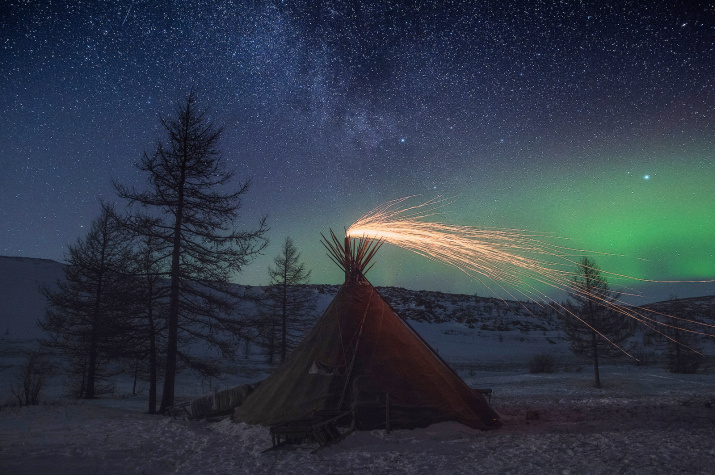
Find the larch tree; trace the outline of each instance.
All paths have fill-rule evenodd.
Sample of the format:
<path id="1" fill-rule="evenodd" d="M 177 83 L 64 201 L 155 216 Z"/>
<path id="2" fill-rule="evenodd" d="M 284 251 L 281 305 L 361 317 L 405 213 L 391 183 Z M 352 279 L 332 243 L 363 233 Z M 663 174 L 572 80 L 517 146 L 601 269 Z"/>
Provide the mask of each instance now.
<path id="1" fill-rule="evenodd" d="M 168 246 L 164 266 L 169 283 L 164 379 L 160 410 L 164 411 L 174 403 L 174 384 L 179 362 L 200 371 L 213 371 L 202 359 L 194 357 L 187 349 L 192 342 L 200 341 L 218 350 L 223 356 L 234 356 L 237 337 L 245 325 L 235 314 L 235 299 L 241 297 L 228 281 L 262 251 L 266 243 L 264 236 L 267 229 L 265 218 L 260 219 L 255 229 L 241 232 L 236 227 L 242 197 L 250 189 L 248 180 L 234 186 L 234 172 L 229 170 L 218 147 L 222 131 L 211 122 L 205 109 L 198 109 L 194 93 L 190 93 L 176 108 L 175 117 L 161 121 L 166 134 L 166 143 L 159 141 L 153 153 L 145 153 L 137 167 L 148 176 L 149 187 L 144 192 L 115 183 L 118 195 L 140 209 L 128 223 L 139 234 L 152 237 Z"/>
<path id="2" fill-rule="evenodd" d="M 274 267 L 269 267 L 270 285 L 268 289 L 268 300 L 271 304 L 268 328 L 270 332 L 269 336 L 271 345 L 275 342 L 275 326 L 279 326 L 280 334 L 277 342 L 280 350 L 280 363 L 284 361 L 289 350 L 295 345 L 296 333 L 301 333 L 305 328 L 305 321 L 314 308 L 314 300 L 300 288 L 301 284 L 308 284 L 311 272 L 300 259 L 300 255 L 291 238 L 287 236 L 281 248 L 281 254 L 274 258 Z"/>
<path id="3" fill-rule="evenodd" d="M 600 388 L 601 384 L 599 369 L 599 359 L 622 354 L 621 346 L 634 334 L 635 328 L 633 320 L 623 315 L 614 308 L 617 304 L 620 294 L 612 291 L 607 281 L 592 259 L 583 257 L 577 266 L 572 285 L 572 291 L 569 293 L 571 300 L 566 306 L 571 314 L 560 315 L 561 326 L 569 340 L 572 351 L 579 356 L 590 358 L 593 362 L 595 387 Z"/>
<path id="4" fill-rule="evenodd" d="M 47 333 L 42 343 L 45 347 L 59 349 L 67 358 L 70 365 L 69 371 L 76 385 L 74 392 L 77 397 L 91 399 L 104 392 L 109 386 L 108 377 L 113 373 L 107 371 L 108 365 L 122 356 L 131 299 L 132 279 L 127 276 L 131 260 L 131 237 L 117 219 L 113 206 L 102 204 L 100 216 L 93 222 L 87 235 L 68 247 L 65 270 L 65 279 L 58 281 L 56 290 L 41 289 L 48 303 L 48 309 L 44 318 L 38 321 L 39 326 Z"/>

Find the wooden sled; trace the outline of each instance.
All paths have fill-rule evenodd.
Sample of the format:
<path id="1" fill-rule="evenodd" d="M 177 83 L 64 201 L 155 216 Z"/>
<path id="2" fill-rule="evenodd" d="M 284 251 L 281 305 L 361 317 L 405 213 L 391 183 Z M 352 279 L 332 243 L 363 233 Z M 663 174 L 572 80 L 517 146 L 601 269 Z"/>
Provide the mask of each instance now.
<path id="1" fill-rule="evenodd" d="M 321 448 L 332 443 L 337 442 L 346 436 L 351 430 L 341 431 L 338 427 L 340 422 L 352 416 L 353 411 L 346 411 L 338 412 L 331 411 L 327 412 L 319 412 L 312 416 L 286 422 L 270 427 L 270 432 L 273 446 L 267 450 L 276 449 L 288 445 L 301 445 L 315 443 Z"/>

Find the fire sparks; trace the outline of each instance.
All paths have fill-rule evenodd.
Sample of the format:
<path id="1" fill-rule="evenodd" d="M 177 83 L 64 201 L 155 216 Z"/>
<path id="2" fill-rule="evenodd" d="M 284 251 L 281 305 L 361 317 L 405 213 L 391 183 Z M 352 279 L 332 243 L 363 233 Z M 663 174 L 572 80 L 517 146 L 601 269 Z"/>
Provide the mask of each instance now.
<path id="1" fill-rule="evenodd" d="M 537 237 L 517 230 L 501 229 L 484 229 L 425 221 L 442 202 L 434 200 L 415 206 L 404 208 L 398 207 L 408 198 L 401 198 L 387 203 L 375 209 L 358 220 L 347 229 L 346 235 L 353 238 L 366 237 L 380 240 L 414 252 L 430 259 L 440 261 L 456 268 L 489 287 L 492 283 L 513 297 L 512 290 L 507 290 L 506 284 L 528 298 L 536 293 L 543 297 L 536 288 L 543 284 L 570 291 L 569 284 L 574 273 L 569 269 L 575 265 L 574 256 L 583 252 L 548 244 Z"/>
<path id="2" fill-rule="evenodd" d="M 353 238 L 369 238 L 392 244 L 454 267 L 478 281 L 494 293 L 504 293 L 516 300 L 522 297 L 540 302 L 550 301 L 541 289 L 545 286 L 564 291 L 589 299 L 600 305 L 634 319 L 668 338 L 657 326 L 677 328 L 683 331 L 705 335 L 703 327 L 715 327 L 701 322 L 686 321 L 698 325 L 701 330 L 687 330 L 677 323 L 686 320 L 662 314 L 669 323 L 663 323 L 650 316 L 648 311 L 630 306 L 624 302 L 587 294 L 574 283 L 574 270 L 578 256 L 597 253 L 554 245 L 545 241 L 548 236 L 507 229 L 479 228 L 446 224 L 427 221 L 443 203 L 440 199 L 413 206 L 404 206 L 407 197 L 385 203 L 360 218 L 346 230 L 346 236 Z M 558 304 L 553 304 L 560 313 L 567 313 L 587 324 L 568 309 Z M 609 275 L 620 278 L 630 278 L 619 274 L 604 272 Z"/>

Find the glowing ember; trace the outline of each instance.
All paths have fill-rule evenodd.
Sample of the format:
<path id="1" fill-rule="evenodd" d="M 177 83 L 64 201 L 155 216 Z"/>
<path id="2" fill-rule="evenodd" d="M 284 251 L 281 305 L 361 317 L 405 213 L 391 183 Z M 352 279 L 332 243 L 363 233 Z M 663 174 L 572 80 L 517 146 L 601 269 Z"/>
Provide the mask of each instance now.
<path id="1" fill-rule="evenodd" d="M 517 230 L 468 227 L 425 221 L 442 204 L 442 200 L 433 200 L 416 206 L 400 207 L 410 197 L 406 197 L 383 204 L 359 219 L 346 230 L 346 236 L 353 238 L 369 238 L 392 244 L 455 267 L 480 282 L 494 292 L 490 285 L 494 285 L 515 300 L 520 300 L 515 294 L 537 301 L 549 301 L 548 296 L 538 289 L 547 286 L 581 296 L 636 320 L 655 331 L 669 338 L 653 326 L 660 325 L 705 335 L 703 332 L 684 329 L 677 326 L 678 320 L 696 324 L 702 328 L 715 326 L 662 314 L 677 323 L 666 324 L 650 317 L 646 311 L 617 300 L 611 301 L 597 295 L 589 295 L 573 283 L 577 256 L 595 253 L 553 245 L 543 241 L 548 236 L 532 234 Z M 556 304 L 558 312 L 569 314 L 587 324 L 566 308 Z M 622 278 L 630 278 L 623 275 L 605 272 L 610 275 Z"/>

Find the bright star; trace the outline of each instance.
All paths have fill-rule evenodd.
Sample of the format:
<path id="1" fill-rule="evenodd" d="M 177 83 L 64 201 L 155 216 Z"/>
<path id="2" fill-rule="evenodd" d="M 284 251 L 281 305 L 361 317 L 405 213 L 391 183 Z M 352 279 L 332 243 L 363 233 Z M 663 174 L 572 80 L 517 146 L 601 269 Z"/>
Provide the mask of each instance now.
<path id="1" fill-rule="evenodd" d="M 646 180 L 649 180 L 650 179 L 650 175 L 646 174 L 643 178 Z"/>

